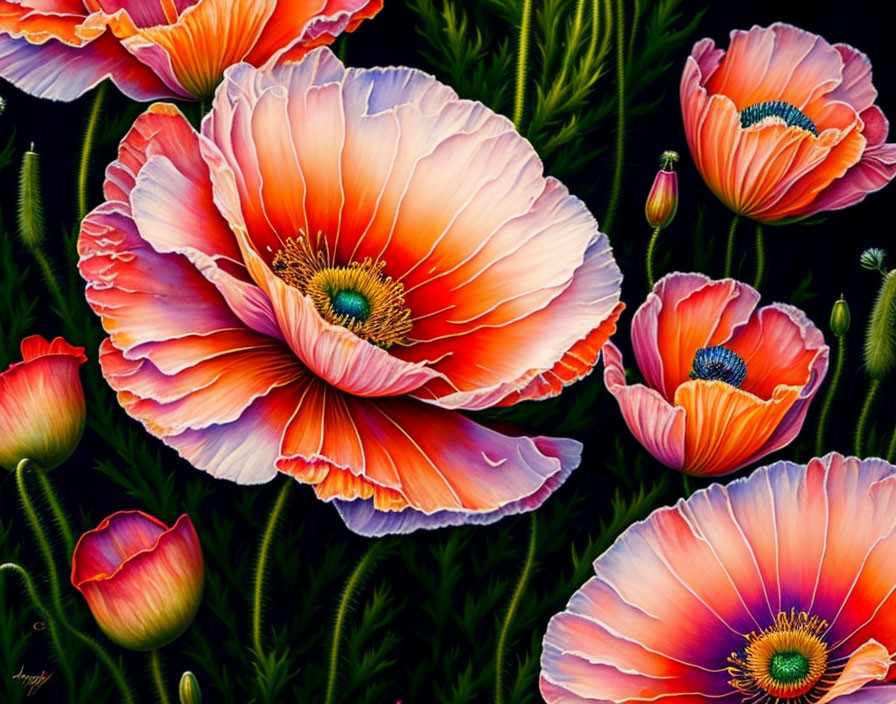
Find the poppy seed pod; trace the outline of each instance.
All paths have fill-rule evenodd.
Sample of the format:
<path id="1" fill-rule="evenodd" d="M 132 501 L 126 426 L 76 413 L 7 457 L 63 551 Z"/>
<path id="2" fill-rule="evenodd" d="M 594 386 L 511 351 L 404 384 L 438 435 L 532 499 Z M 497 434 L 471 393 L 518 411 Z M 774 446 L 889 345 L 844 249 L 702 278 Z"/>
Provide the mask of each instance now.
<path id="1" fill-rule="evenodd" d="M 180 704 L 201 704 L 201 691 L 196 677 L 191 671 L 185 671 L 182 675 L 179 684 L 179 698 Z"/>
<path id="2" fill-rule="evenodd" d="M 181 635 L 191 623 L 199 607 L 204 580 L 204 564 L 197 534 L 189 517 L 184 513 L 170 529 L 158 519 L 139 511 L 120 511 L 107 518 L 97 528 L 83 534 L 74 550 L 71 581 L 85 598 L 99 626 L 112 641 L 125 648 L 143 651 L 157 649 Z"/>
<path id="3" fill-rule="evenodd" d="M 650 226 L 661 229 L 667 227 L 675 217 L 678 205 L 678 180 L 677 173 L 673 171 L 674 165 L 678 160 L 678 154 L 673 151 L 665 151 L 661 158 L 661 167 L 655 178 L 645 205 L 645 216 Z"/>
<path id="4" fill-rule="evenodd" d="M 841 296 L 839 300 L 835 302 L 831 315 L 830 324 L 831 331 L 838 337 L 843 337 L 848 331 L 850 327 L 851 319 L 849 307 L 845 299 Z"/>

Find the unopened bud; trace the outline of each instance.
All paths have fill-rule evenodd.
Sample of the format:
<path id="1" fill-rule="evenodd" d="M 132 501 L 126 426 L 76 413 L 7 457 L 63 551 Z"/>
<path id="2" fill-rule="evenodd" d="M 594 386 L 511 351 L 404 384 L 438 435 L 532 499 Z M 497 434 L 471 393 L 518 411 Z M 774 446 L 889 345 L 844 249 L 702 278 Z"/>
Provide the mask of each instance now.
<path id="1" fill-rule="evenodd" d="M 43 207 L 40 184 L 39 157 L 35 150 L 32 142 L 30 149 L 24 153 L 19 176 L 19 193 L 18 216 L 19 234 L 25 246 L 32 250 L 39 249 L 43 241 L 45 228 L 44 224 Z"/>
<path id="2" fill-rule="evenodd" d="M 185 671 L 182 675 L 179 685 L 179 696 L 180 704 L 201 704 L 201 693 L 197 679 L 191 671 Z"/>
<path id="3" fill-rule="evenodd" d="M 661 158 L 661 166 L 656 176 L 645 205 L 645 214 L 647 221 L 651 227 L 662 229 L 669 225 L 677 212 L 678 202 L 678 183 L 677 174 L 673 170 L 674 164 L 679 158 L 677 153 L 673 151 L 665 151 Z"/>
<path id="4" fill-rule="evenodd" d="M 836 301 L 833 307 L 830 320 L 830 327 L 834 335 L 838 337 L 844 337 L 850 328 L 851 319 L 849 307 L 842 294 L 840 300 Z"/>

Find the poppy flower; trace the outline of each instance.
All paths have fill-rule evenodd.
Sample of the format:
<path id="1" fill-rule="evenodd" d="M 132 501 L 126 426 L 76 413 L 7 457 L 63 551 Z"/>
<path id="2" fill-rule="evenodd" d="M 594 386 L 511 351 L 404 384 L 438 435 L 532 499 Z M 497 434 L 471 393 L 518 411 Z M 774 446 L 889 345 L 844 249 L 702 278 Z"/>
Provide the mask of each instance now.
<path id="1" fill-rule="evenodd" d="M 829 350 L 820 331 L 796 307 L 777 303 L 756 309 L 760 294 L 749 285 L 730 279 L 713 281 L 701 274 L 671 273 L 659 281 L 632 319 L 632 342 L 637 363 L 646 384 L 627 384 L 620 350 L 610 343 L 604 350 L 605 384 L 619 404 L 628 427 L 643 446 L 661 463 L 691 475 L 715 475 L 733 472 L 790 443 L 799 432 L 812 399 L 827 372 Z"/>
<path id="2" fill-rule="evenodd" d="M 30 95 L 60 101 L 72 101 L 108 77 L 124 93 L 134 100 L 149 101 L 161 98 L 202 99 L 211 96 L 226 67 L 242 61 L 258 66 L 281 60 L 297 60 L 314 47 L 331 43 L 342 31 L 353 32 L 363 20 L 374 16 L 382 8 L 383 0 L 0 0 L 0 75 Z"/>
<path id="3" fill-rule="evenodd" d="M 726 486 L 714 484 L 628 528 L 593 565 L 595 574 L 548 623 L 541 660 L 541 692 L 548 704 L 629 703 L 652 701 L 689 703 L 750 704 L 889 704 L 896 701 L 896 628 L 896 467 L 878 459 L 860 460 L 833 453 L 804 465 L 778 461 Z"/>
<path id="4" fill-rule="evenodd" d="M 204 564 L 198 537 L 189 516 L 184 513 L 171 528 L 157 519 L 140 511 L 120 511 L 103 520 L 98 527 L 83 534 L 73 552 L 71 582 L 84 596 L 99 626 L 112 641 L 123 647 L 135 650 L 153 650 L 170 642 L 182 634 L 191 623 L 199 607 L 204 581 Z"/>
<path id="5" fill-rule="evenodd" d="M 686 62 L 679 89 L 685 130 L 692 157 L 705 182 L 717 197 L 733 211 L 766 224 L 800 219 L 820 212 L 848 207 L 889 183 L 896 174 L 896 144 L 886 142 L 890 124 L 877 104 L 869 57 L 846 44 L 831 45 L 821 37 L 787 24 L 777 23 L 769 27 L 732 31 L 728 51 L 719 48 L 707 37 L 696 44 Z"/>
<path id="6" fill-rule="evenodd" d="M 154 105 L 136 122 L 107 173 L 104 202 L 83 221 L 79 247 L 88 300 L 110 335 L 101 346 L 101 368 L 126 411 L 200 470 L 244 484 L 267 482 L 282 472 L 313 486 L 318 498 L 334 503 L 350 528 L 364 534 L 394 533 L 461 523 L 485 523 L 539 506 L 579 462 L 581 445 L 573 440 L 504 436 L 459 413 L 552 396 L 591 371 L 618 317 L 621 276 L 606 237 L 584 205 L 556 180 L 542 176 L 542 162 L 509 121 L 414 69 L 345 69 L 329 50 L 321 47 L 299 62 L 260 71 L 244 63 L 229 69 L 198 135 L 173 105 Z"/>
<path id="7" fill-rule="evenodd" d="M 47 470 L 57 467 L 69 457 L 81 439 L 86 421 L 86 409 L 83 389 L 79 377 L 79 368 L 85 361 L 84 348 L 72 346 L 59 336 L 51 342 L 37 334 L 23 339 L 21 343 L 22 361 L 14 364 L 0 374 L 0 466 L 12 472 L 22 459 L 28 459 Z"/>

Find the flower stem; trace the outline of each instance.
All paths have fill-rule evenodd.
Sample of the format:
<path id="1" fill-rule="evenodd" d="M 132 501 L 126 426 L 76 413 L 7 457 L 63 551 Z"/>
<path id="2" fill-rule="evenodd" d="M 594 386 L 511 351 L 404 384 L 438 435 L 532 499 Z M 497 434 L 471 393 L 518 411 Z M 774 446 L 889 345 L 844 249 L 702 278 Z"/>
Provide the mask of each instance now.
<path id="1" fill-rule="evenodd" d="M 862 410 L 855 431 L 855 455 L 860 458 L 863 456 L 864 440 L 868 418 L 881 384 L 880 379 L 873 379 L 870 384 Z"/>
<path id="2" fill-rule="evenodd" d="M 896 458 L 896 429 L 894 429 L 894 433 L 891 437 L 886 456 L 886 461 L 892 464 Z"/>
<path id="3" fill-rule="evenodd" d="M 815 456 L 822 456 L 824 449 L 825 432 L 827 427 L 827 420 L 832 404 L 837 392 L 843 369 L 845 362 L 845 355 L 846 345 L 844 336 L 838 336 L 837 356 L 833 375 L 827 389 L 820 414 L 816 436 L 815 449 Z"/>
<path id="4" fill-rule="evenodd" d="M 615 160 L 611 191 L 603 228 L 605 232 L 612 232 L 612 227 L 614 223 L 622 186 L 622 176 L 625 153 L 625 47 L 626 43 L 625 30 L 624 0 L 616 0 L 616 16 L 615 23 L 616 45 L 617 118 L 616 131 Z"/>
<path id="5" fill-rule="evenodd" d="M 344 587 L 335 619 L 329 657 L 329 663 L 326 694 L 324 704 L 332 704 L 337 682 L 339 659 L 339 653 L 342 637 L 342 631 L 348 611 L 356 589 L 366 573 L 374 563 L 378 545 L 375 541 L 355 567 Z"/>
<path id="6" fill-rule="evenodd" d="M 25 589 L 32 603 L 47 625 L 47 630 L 53 644 L 59 664 L 66 682 L 70 701 L 75 701 L 75 682 L 72 670 L 65 656 L 66 652 L 59 639 L 59 628 L 51 612 L 42 602 L 27 571 L 19 565 L 14 563 L 0 564 L 0 571 L 11 571 L 16 573 L 24 583 Z"/>
<path id="7" fill-rule="evenodd" d="M 519 602 L 525 590 L 533 568 L 537 538 L 537 515 L 532 511 L 531 516 L 529 541 L 525 561 L 510 602 L 499 633 L 495 657 L 495 693 L 494 700 L 495 704 L 503 704 L 504 699 L 503 692 L 503 677 L 505 665 L 506 649 L 511 624 L 515 617 Z"/>
<path id="8" fill-rule="evenodd" d="M 756 272 L 753 287 L 759 289 L 763 280 L 765 268 L 765 253 L 763 229 L 762 225 L 757 222 L 755 238 L 756 260 Z"/>
<path id="9" fill-rule="evenodd" d="M 732 273 L 732 267 L 734 247 L 736 229 L 739 221 L 739 215 L 735 214 L 732 220 L 729 230 L 727 241 L 725 262 L 724 277 L 730 277 Z"/>
<path id="10" fill-rule="evenodd" d="M 648 288 L 652 290 L 654 286 L 655 281 L 653 261 L 654 257 L 654 250 L 661 231 L 661 227 L 655 227 L 648 245 L 646 256 L 646 268 L 648 283 Z"/>
<path id="11" fill-rule="evenodd" d="M 271 544 L 293 482 L 292 480 L 287 480 L 282 485 L 268 518 L 268 522 L 263 534 L 255 570 L 252 607 L 252 642 L 257 657 L 261 659 L 264 653 L 261 640 L 263 595 L 266 571 L 270 553 Z"/>
<path id="12" fill-rule="evenodd" d="M 159 653 L 157 649 L 150 652 L 150 669 L 153 681 L 155 685 L 160 704 L 171 704 L 166 691 L 166 686 L 161 666 Z"/>
<path id="13" fill-rule="evenodd" d="M 690 484 L 689 476 L 685 473 L 681 473 L 684 493 L 686 498 L 690 497 L 693 492 Z"/>
<path id="14" fill-rule="evenodd" d="M 92 162 L 92 153 L 102 107 L 106 90 L 107 81 L 100 84 L 95 93 L 91 111 L 89 116 L 82 146 L 78 175 L 77 187 L 78 209 L 78 221 L 82 220 L 87 213 L 88 185 L 89 167 Z"/>
<path id="15" fill-rule="evenodd" d="M 524 0 L 522 10 L 517 61 L 516 80 L 513 119 L 514 125 L 519 132 L 521 126 L 526 92 L 525 88 L 528 64 L 529 38 L 532 9 L 532 0 Z"/>
<path id="16" fill-rule="evenodd" d="M 66 561 L 70 560 L 72 556 L 74 548 L 74 544 L 73 535 L 64 512 L 48 479 L 45 472 L 35 464 L 33 467 L 34 473 L 37 478 L 43 492 L 46 501 L 54 517 L 55 522 L 63 537 L 66 552 L 65 555 Z"/>

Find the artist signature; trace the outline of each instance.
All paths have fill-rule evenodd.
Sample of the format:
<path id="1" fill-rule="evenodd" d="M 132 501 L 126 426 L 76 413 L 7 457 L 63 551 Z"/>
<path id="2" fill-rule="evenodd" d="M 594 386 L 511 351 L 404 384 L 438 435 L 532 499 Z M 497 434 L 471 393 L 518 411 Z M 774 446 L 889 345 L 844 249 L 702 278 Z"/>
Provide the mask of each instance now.
<path id="1" fill-rule="evenodd" d="M 28 689 L 26 696 L 30 697 L 48 682 L 53 673 L 42 670 L 39 675 L 29 675 L 24 672 L 24 667 L 22 666 L 19 673 L 12 676 L 12 679 L 20 681 L 23 687 L 27 687 Z"/>

